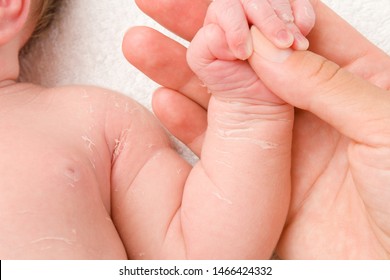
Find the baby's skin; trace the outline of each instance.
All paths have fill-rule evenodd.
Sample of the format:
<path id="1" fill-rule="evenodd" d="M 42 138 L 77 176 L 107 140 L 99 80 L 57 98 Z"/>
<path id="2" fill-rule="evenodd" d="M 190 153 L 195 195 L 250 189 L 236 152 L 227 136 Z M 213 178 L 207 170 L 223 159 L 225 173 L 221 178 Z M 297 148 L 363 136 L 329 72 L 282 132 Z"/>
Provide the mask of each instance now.
<path id="1" fill-rule="evenodd" d="M 129 98 L 108 90 L 91 87 L 74 86 L 55 88 L 44 88 L 36 85 L 3 81 L 0 88 L 0 173 L 0 259 L 261 259 L 270 257 L 282 230 L 288 208 L 290 189 L 290 160 L 293 108 L 279 99 L 266 89 L 247 63 L 233 55 L 237 49 L 228 47 L 232 30 L 212 19 L 219 13 L 217 18 L 226 22 L 230 19 L 244 16 L 249 10 L 235 9 L 230 13 L 222 13 L 223 6 L 216 1 L 211 6 L 205 27 L 200 30 L 189 50 L 189 63 L 212 93 L 209 109 L 209 123 L 200 160 L 193 168 L 173 149 L 164 130 L 148 111 Z M 247 36 L 249 27 L 239 30 L 239 34 Z"/>
<path id="2" fill-rule="evenodd" d="M 0 163 L 0 259 L 116 259 L 152 257 L 152 252 L 141 243 L 142 250 L 125 246 L 126 234 L 139 241 L 138 231 L 143 231 L 144 240 L 158 242 L 151 235 L 161 236 L 161 232 L 171 216 L 165 216 L 176 207 L 166 200 L 168 188 L 161 193 L 161 187 L 167 187 L 155 180 L 161 180 L 162 167 L 153 173 L 154 177 L 145 174 L 154 163 L 162 160 L 161 155 L 167 155 L 164 160 L 168 167 L 175 156 L 164 133 L 149 113 L 133 101 L 116 93 L 91 87 L 69 87 L 48 89 L 29 84 L 14 83 L 0 88 L 0 148 L 1 152 Z M 180 167 L 186 173 L 189 167 L 178 159 L 178 164 L 171 167 L 172 173 L 164 173 L 164 180 L 180 180 Z M 136 232 L 127 232 L 128 226 L 133 226 L 138 217 L 143 219 L 147 210 L 149 216 L 132 229 Z M 152 193 L 160 198 L 152 202 L 150 189 L 144 188 L 138 180 L 155 189 Z M 180 193 L 178 189 L 169 194 L 173 201 Z M 138 202 L 137 198 L 142 206 L 128 216 Z M 145 230 L 146 223 L 151 223 L 150 230 Z M 153 244 L 161 250 L 160 244 Z"/>
<path id="3" fill-rule="evenodd" d="M 291 123 L 286 119 L 291 111 L 275 112 L 281 121 L 262 121 L 257 111 L 260 106 L 255 99 L 252 107 L 242 105 L 238 99 L 230 98 L 232 104 L 222 103 L 210 114 L 216 121 L 211 123 L 202 158 L 193 169 L 174 151 L 166 134 L 152 115 L 145 109 L 127 97 L 106 90 L 89 87 L 68 87 L 47 89 L 28 84 L 14 84 L 1 88 L 0 115 L 1 150 L 0 167 L 0 259 L 106 259 L 217 258 L 240 259 L 269 258 L 282 227 L 288 203 L 288 166 L 278 165 L 288 153 L 289 143 L 284 143 L 283 138 L 289 139 Z M 276 166 L 286 171 L 281 174 L 274 171 Z M 265 133 L 271 126 L 282 127 Z M 241 114 L 243 108 L 252 115 Z"/>

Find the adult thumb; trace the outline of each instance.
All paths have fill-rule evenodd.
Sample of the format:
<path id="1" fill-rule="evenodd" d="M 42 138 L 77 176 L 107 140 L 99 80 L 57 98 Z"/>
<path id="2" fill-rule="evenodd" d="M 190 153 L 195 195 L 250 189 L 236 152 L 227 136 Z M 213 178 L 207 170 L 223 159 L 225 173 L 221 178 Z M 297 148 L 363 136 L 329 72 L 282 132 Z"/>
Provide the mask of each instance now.
<path id="1" fill-rule="evenodd" d="M 334 127 L 341 133 L 351 138 L 357 142 L 375 146 L 380 146 L 388 144 L 390 137 L 383 137 L 384 133 L 390 136 L 390 94 L 386 91 L 377 87 L 341 68 L 336 64 L 324 58 L 309 51 L 294 51 L 290 49 L 278 49 L 266 39 L 256 27 L 252 27 L 251 31 L 254 45 L 254 52 L 249 61 L 255 71 L 268 88 L 282 99 L 294 106 L 311 112 Z"/>

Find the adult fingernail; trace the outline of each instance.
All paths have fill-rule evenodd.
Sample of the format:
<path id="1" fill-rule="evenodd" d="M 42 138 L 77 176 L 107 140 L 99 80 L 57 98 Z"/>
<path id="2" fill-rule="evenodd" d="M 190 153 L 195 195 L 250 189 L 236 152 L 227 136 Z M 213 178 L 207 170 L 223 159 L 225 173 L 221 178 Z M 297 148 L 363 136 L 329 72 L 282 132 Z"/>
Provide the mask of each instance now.
<path id="1" fill-rule="evenodd" d="M 266 38 L 255 26 L 252 26 L 251 31 L 254 51 L 258 55 L 269 61 L 279 63 L 285 62 L 284 61 L 294 52 L 290 49 L 281 49 L 277 47 L 268 40 Z"/>

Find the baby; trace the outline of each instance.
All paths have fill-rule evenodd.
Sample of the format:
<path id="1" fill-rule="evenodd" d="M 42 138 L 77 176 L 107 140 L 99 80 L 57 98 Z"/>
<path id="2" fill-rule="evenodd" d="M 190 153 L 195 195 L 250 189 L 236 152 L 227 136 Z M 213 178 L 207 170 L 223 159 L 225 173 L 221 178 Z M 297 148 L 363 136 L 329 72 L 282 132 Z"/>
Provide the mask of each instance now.
<path id="1" fill-rule="evenodd" d="M 255 3 L 244 8 L 240 0 L 217 0 L 211 4 L 205 27 L 201 29 L 191 45 L 188 55 L 190 65 L 212 92 L 209 110 L 209 122 L 201 158 L 193 168 L 174 151 L 164 130 L 150 113 L 136 102 L 122 95 L 105 89 L 83 86 L 45 88 L 38 85 L 17 82 L 19 72 L 18 53 L 47 13 L 42 13 L 60 1 L 38 0 L 21 0 L 0 2 L 0 57 L 2 64 L 0 75 L 0 151 L 0 259 L 213 259 L 246 259 L 269 258 L 277 242 L 283 227 L 289 203 L 290 182 L 289 173 L 293 109 L 268 91 L 244 60 L 252 51 L 249 43 L 243 52 L 239 45 L 235 45 L 237 35 L 248 38 L 249 30 L 245 16 L 266 33 L 259 24 L 263 16 L 258 8 L 270 10 L 272 6 L 257 6 L 267 1 L 241 1 Z M 283 46 L 287 47 L 299 41 L 304 42 L 299 35 L 289 36 L 296 28 L 289 17 Z M 238 30 L 231 24 L 235 18 L 240 24 Z"/>

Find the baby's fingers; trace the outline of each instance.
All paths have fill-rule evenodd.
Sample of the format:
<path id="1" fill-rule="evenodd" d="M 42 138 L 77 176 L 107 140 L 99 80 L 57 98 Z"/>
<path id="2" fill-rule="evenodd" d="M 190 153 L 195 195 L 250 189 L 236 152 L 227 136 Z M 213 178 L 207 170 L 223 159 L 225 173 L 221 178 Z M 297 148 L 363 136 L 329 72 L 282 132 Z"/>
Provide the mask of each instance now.
<path id="1" fill-rule="evenodd" d="M 207 13 L 204 25 L 215 24 L 219 26 L 225 33 L 227 43 L 230 50 L 236 58 L 244 60 L 248 58 L 253 52 L 252 42 L 247 19 L 242 6 L 239 0 L 216 0 L 211 3 Z"/>
<path id="2" fill-rule="evenodd" d="M 290 29 L 287 27 L 287 23 L 292 23 L 294 19 L 290 5 L 289 0 L 240 0 L 243 6 L 249 21 L 254 25 L 273 43 L 280 48 L 288 48 L 294 43 L 294 36 Z"/>
<path id="3" fill-rule="evenodd" d="M 285 23 L 290 23 L 294 22 L 294 17 L 290 2 L 290 0 L 268 0 L 268 1 L 273 9 L 279 18 Z M 268 2 L 267 1 L 263 1 L 266 2 Z"/>
<path id="4" fill-rule="evenodd" d="M 295 20 L 295 24 L 299 29 L 301 33 L 305 36 L 311 31 L 314 26 L 315 22 L 315 18 L 316 18 L 314 9 L 310 1 L 308 0 L 296 0 L 291 3 L 294 16 Z"/>
<path id="5" fill-rule="evenodd" d="M 297 50 L 306 50 L 309 46 L 309 42 L 304 36 L 310 31 L 314 24 L 314 19 L 308 16 L 310 15 L 315 15 L 309 0 L 298 0 L 294 1 L 286 0 L 268 0 L 278 17 L 284 22 L 291 33 L 294 37 L 294 41 L 292 47 Z M 297 25 L 297 19 L 296 15 L 298 15 L 300 25 Z M 310 13 L 310 8 L 313 13 Z M 302 32 L 305 31 L 305 33 Z"/>

